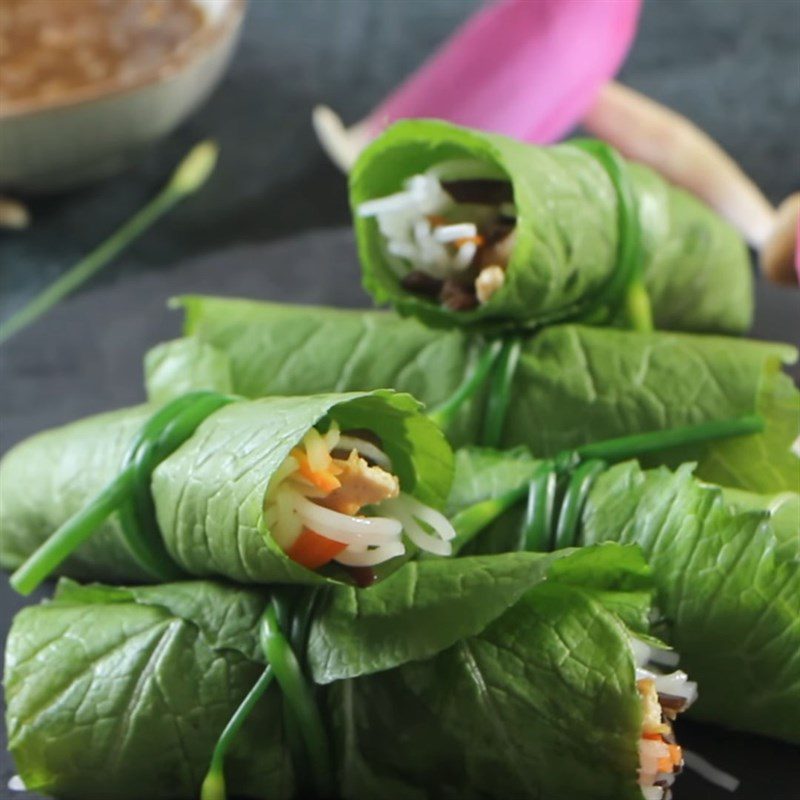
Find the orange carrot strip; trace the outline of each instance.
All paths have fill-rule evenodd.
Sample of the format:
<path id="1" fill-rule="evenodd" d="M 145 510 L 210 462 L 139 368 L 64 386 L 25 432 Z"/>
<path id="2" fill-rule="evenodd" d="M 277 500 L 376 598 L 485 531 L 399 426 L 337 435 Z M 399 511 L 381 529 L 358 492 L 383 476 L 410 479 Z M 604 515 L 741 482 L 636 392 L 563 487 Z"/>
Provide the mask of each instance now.
<path id="1" fill-rule="evenodd" d="M 457 248 L 468 242 L 473 242 L 480 247 L 485 244 L 485 238 L 479 234 L 474 236 L 462 237 L 455 240 L 454 244 Z"/>
<path id="2" fill-rule="evenodd" d="M 346 544 L 334 541 L 304 527 L 299 536 L 286 552 L 292 560 L 308 569 L 314 570 L 326 564 L 348 546 Z"/>
<path id="3" fill-rule="evenodd" d="M 341 484 L 330 469 L 319 471 L 313 471 L 310 466 L 307 456 L 303 451 L 296 449 L 292 451 L 292 456 L 298 461 L 300 473 L 319 489 L 328 493 L 340 488 Z"/>
<path id="4" fill-rule="evenodd" d="M 673 760 L 669 757 L 663 757 L 658 759 L 657 766 L 657 772 L 669 773 L 673 771 Z"/>

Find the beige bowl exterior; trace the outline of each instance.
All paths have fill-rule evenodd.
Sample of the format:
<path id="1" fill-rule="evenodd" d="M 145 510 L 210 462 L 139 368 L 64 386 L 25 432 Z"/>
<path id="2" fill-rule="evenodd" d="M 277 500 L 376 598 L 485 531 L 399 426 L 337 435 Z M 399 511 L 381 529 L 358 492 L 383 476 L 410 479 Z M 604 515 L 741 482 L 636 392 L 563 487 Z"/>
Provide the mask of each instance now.
<path id="1" fill-rule="evenodd" d="M 244 16 L 245 0 L 230 0 L 224 5 L 207 0 L 194 0 L 213 12 L 190 55 L 160 76 L 153 77 L 139 85 L 64 105 L 0 115 L 0 187 L 26 192 L 41 193 L 66 190 L 121 171 L 148 145 L 172 131 L 202 103 L 216 86 L 230 60 Z"/>

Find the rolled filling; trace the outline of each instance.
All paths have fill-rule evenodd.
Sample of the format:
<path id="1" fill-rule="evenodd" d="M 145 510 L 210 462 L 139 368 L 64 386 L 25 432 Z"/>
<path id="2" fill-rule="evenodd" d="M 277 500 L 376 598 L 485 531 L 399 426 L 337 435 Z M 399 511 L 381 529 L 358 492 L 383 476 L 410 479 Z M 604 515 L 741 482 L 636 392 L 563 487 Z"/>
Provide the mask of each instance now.
<path id="1" fill-rule="evenodd" d="M 664 651 L 654 650 L 644 643 L 633 639 L 633 648 L 637 663 L 636 674 L 636 683 L 642 707 L 642 729 L 638 744 L 639 758 L 638 782 L 645 800 L 665 800 L 671 796 L 671 787 L 683 767 L 683 753 L 674 736 L 672 724 L 678 715 L 687 709 L 697 697 L 696 684 L 688 680 L 686 673 L 679 671 L 664 674 L 658 671 L 656 664 L 664 664 L 674 654 Z"/>
<path id="2" fill-rule="evenodd" d="M 369 431 L 341 432 L 334 421 L 325 434 L 312 427 L 284 461 L 271 482 L 265 501 L 265 521 L 274 539 L 292 560 L 309 569 L 316 570 L 332 561 L 347 567 L 371 567 L 406 553 L 406 538 L 425 551 L 445 556 L 451 555 L 455 530 L 442 514 L 404 493 L 389 458 L 381 448 L 379 438 Z"/>
<path id="3" fill-rule="evenodd" d="M 505 281 L 506 271 L 514 245 L 516 217 L 512 186 L 508 178 L 492 165 L 475 160 L 452 160 L 434 165 L 425 172 L 405 179 L 401 192 L 362 203 L 356 211 L 361 217 L 374 217 L 384 240 L 388 261 L 403 286 L 408 292 L 427 298 L 455 311 L 469 310 L 488 302 Z"/>

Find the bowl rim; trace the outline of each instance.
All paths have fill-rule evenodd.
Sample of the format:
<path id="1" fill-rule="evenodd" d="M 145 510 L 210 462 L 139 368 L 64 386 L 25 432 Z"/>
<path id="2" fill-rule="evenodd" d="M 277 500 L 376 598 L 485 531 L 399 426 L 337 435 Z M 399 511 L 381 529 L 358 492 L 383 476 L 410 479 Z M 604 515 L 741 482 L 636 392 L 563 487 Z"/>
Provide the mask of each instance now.
<path id="1" fill-rule="evenodd" d="M 180 52 L 172 53 L 164 60 L 144 72 L 132 83 L 120 85 L 111 80 L 100 81 L 80 88 L 64 96 L 46 100 L 24 99 L 0 105 L 0 123 L 45 113 L 50 111 L 87 105 L 99 100 L 109 99 L 134 93 L 146 87 L 166 82 L 205 56 L 213 46 L 235 34 L 243 20 L 248 0 L 229 0 L 227 6 L 217 20 L 212 21 L 204 8 L 203 13 L 205 18 L 199 29 L 186 41 Z M 195 5 L 204 6 L 202 0 L 191 0 Z"/>

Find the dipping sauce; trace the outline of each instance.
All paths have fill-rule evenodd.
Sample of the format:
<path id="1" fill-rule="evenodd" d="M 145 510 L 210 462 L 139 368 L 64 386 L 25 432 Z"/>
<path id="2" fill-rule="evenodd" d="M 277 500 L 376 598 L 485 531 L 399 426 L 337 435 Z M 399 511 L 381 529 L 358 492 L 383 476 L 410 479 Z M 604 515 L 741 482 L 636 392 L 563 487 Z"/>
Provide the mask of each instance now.
<path id="1" fill-rule="evenodd" d="M 79 98 L 89 90 L 92 95 L 100 83 L 109 89 L 123 88 L 155 74 L 184 50 L 193 36 L 205 23 L 203 11 L 193 0 L 0 0 L 0 113 L 19 103 L 53 104 Z"/>

